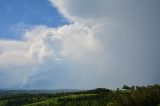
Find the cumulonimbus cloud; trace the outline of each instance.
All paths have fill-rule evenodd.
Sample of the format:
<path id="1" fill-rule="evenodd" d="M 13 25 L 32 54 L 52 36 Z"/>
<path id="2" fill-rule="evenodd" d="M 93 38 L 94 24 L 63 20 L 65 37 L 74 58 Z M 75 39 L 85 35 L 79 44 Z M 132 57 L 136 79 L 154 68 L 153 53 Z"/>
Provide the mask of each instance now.
<path id="1" fill-rule="evenodd" d="M 7 84 L 0 82 L 3 86 L 12 86 L 39 87 L 39 83 L 42 82 L 48 81 L 48 84 L 44 85 L 44 87 L 58 88 L 62 87 L 63 88 L 83 88 L 104 87 L 116 87 L 125 84 L 145 84 L 156 83 L 160 80 L 158 76 L 160 67 L 159 68 L 158 62 L 160 59 L 158 55 L 160 49 L 157 45 L 159 44 L 159 33 L 158 29 L 159 17 L 159 13 L 157 10 L 159 1 L 149 1 L 143 0 L 139 2 L 122 0 L 123 1 L 113 0 L 114 1 L 106 0 L 49 0 L 59 11 L 62 15 L 72 22 L 71 24 L 56 28 L 48 27 L 43 25 L 41 26 L 37 26 L 25 31 L 23 41 L 18 41 L 0 40 L 0 60 L 6 60 L 4 61 L 0 61 L 0 70 L 2 74 L 1 80 L 5 79 L 7 80 Z M 66 67 L 67 64 L 67 68 L 63 69 L 62 67 Z"/>

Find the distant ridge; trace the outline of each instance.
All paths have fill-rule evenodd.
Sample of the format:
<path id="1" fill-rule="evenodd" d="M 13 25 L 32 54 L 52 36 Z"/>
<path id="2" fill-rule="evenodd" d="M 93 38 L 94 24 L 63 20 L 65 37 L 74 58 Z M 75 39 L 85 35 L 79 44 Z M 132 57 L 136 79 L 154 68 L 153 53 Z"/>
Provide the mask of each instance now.
<path id="1" fill-rule="evenodd" d="M 84 91 L 84 90 L 70 89 L 61 89 L 47 90 L 43 89 L 39 90 L 38 89 L 28 90 L 23 89 L 17 90 L 5 89 L 1 89 L 0 92 L 0 96 L 10 95 L 21 94 L 27 94 L 25 93 L 30 94 L 35 94 L 48 93 L 52 93 L 53 94 L 58 93 L 62 93 L 65 92 L 63 93 L 68 92 L 73 92 Z"/>

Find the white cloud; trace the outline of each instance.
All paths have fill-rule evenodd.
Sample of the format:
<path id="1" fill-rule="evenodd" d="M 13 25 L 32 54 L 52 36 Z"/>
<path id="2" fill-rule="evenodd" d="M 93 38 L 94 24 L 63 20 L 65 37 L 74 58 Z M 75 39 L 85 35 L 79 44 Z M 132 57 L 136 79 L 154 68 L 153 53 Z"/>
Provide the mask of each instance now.
<path id="1" fill-rule="evenodd" d="M 27 41 L 32 43 L 30 47 L 29 53 L 35 60 L 39 59 L 43 61 L 42 59 L 47 57 L 55 59 L 63 57 L 66 58 L 74 59 L 78 61 L 78 59 L 84 58 L 89 53 L 91 53 L 100 48 L 100 43 L 96 40 L 94 36 L 95 28 L 92 28 L 88 26 L 85 26 L 82 24 L 75 23 L 75 24 L 66 25 L 62 27 L 58 28 L 49 28 L 42 26 L 35 27 L 35 28 L 31 30 L 26 32 L 25 35 L 27 37 Z"/>
<path id="2" fill-rule="evenodd" d="M 22 64 L 26 62 L 27 59 L 28 61 L 28 58 L 26 52 L 28 52 L 29 45 L 26 43 L 22 41 L 14 41 L 4 40 L 0 40 L 0 56 L 1 62 L 0 60 L 0 65 L 11 64 L 15 63 Z"/>
<path id="3" fill-rule="evenodd" d="M 13 83 L 23 85 L 25 86 L 28 82 L 30 77 L 34 76 L 34 75 L 43 71 L 45 71 L 48 69 L 45 67 L 52 67 L 51 64 L 56 64 L 60 63 L 65 59 L 69 59 L 73 61 L 82 61 L 80 60 L 88 57 L 88 56 L 100 48 L 100 44 L 99 43 L 94 37 L 94 31 L 95 29 L 84 25 L 75 23 L 76 24 L 66 25 L 65 26 L 58 28 L 51 28 L 44 26 L 36 26 L 29 30 L 24 33 L 24 41 L 17 41 L 1 40 L 1 42 L 0 42 L 2 46 L 0 48 L 1 52 L 0 57 L 1 60 L 5 60 L 0 62 L 1 70 L 2 68 L 4 69 L 0 71 L 6 70 L 5 71 L 7 70 L 11 73 L 7 73 L 8 76 L 14 76 L 13 79 L 9 78 L 8 80 L 9 84 L 11 79 L 12 79 Z M 47 66 L 43 67 L 41 67 L 42 64 L 46 64 Z M 21 74 L 23 75 L 18 75 L 17 73 Z M 14 81 L 13 81 L 14 77 L 16 77 Z M 12 70 L 13 69 L 12 73 L 10 70 Z"/>

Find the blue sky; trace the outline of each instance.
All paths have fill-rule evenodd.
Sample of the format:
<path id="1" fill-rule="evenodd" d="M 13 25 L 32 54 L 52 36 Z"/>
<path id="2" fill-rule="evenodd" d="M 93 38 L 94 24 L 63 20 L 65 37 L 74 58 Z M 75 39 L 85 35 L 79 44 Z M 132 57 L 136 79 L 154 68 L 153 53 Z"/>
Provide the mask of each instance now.
<path id="1" fill-rule="evenodd" d="M 70 23 L 63 17 L 63 16 L 59 14 L 58 10 L 51 5 L 48 0 L 1 0 L 0 3 L 0 24 L 1 22 L 0 29 L 0 38 L 3 39 L 21 39 L 22 35 L 21 30 L 23 31 L 22 28 L 20 29 L 18 29 L 19 27 L 29 28 L 29 27 L 37 25 L 46 25 L 52 27 L 62 26 L 62 25 Z"/>
<path id="2" fill-rule="evenodd" d="M 89 89 L 102 87 L 115 89 L 124 85 L 148 85 L 160 83 L 160 40 L 160 0 L 141 0 L 137 1 L 133 0 L 60 0 L 0 0 L 0 88 L 21 89 L 66 89 L 64 88 L 73 89 Z"/>

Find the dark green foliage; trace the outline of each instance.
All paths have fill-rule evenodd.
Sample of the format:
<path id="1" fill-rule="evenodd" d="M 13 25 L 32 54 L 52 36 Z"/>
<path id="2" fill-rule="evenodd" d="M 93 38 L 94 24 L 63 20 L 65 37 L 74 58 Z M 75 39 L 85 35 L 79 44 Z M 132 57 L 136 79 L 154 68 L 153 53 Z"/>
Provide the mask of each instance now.
<path id="1" fill-rule="evenodd" d="M 131 89 L 129 86 L 125 85 L 121 88 L 124 89 Z"/>
<path id="2" fill-rule="evenodd" d="M 81 91 L 77 92 L 50 94 L 52 93 L 34 94 L 20 94 L 4 96 L 0 97 L 0 106 L 46 106 L 160 106 L 160 85 L 146 86 L 148 87 L 142 86 L 144 87 L 136 86 L 137 87 L 133 86 L 130 87 L 125 85 L 124 87 L 123 85 L 123 89 L 111 90 L 102 88 L 98 88 L 93 90 Z"/>
<path id="3" fill-rule="evenodd" d="M 9 95 L 8 95 L 0 97 L 0 106 L 20 106 L 26 104 L 37 102 L 43 101 L 53 98 L 55 98 L 66 95 L 69 95 L 69 93 L 64 93 L 50 94 L 45 93 L 47 94 L 42 93 L 44 94 L 26 94 L 26 93 L 24 94 Z"/>

